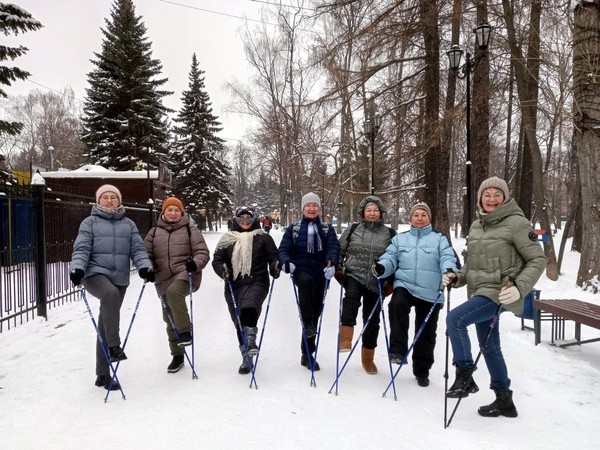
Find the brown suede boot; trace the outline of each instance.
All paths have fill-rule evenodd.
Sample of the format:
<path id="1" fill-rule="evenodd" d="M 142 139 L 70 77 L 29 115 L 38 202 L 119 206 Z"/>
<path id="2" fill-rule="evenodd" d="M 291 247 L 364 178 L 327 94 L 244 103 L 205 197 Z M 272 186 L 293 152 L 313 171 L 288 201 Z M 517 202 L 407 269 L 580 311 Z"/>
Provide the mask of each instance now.
<path id="1" fill-rule="evenodd" d="M 377 367 L 374 362 L 374 355 L 375 349 L 367 349 L 362 346 L 361 358 L 363 367 L 367 373 L 373 375 L 378 373 Z"/>
<path id="2" fill-rule="evenodd" d="M 340 325 L 340 341 L 339 352 L 348 352 L 352 349 L 352 344 L 354 328 L 353 326 L 348 326 Z"/>

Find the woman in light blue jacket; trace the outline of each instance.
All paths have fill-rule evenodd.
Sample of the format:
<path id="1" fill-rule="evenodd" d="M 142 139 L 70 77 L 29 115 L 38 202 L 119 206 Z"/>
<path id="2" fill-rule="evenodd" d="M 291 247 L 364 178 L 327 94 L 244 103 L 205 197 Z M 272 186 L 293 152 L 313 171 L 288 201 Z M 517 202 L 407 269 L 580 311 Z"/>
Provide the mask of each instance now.
<path id="1" fill-rule="evenodd" d="M 121 203 L 121 192 L 113 185 L 103 185 L 96 192 L 96 204 L 92 208 L 91 215 L 82 221 L 74 244 L 70 269 L 70 278 L 74 286 L 82 284 L 89 293 L 100 300 L 100 311 L 98 317 L 98 330 L 108 349 L 111 362 L 128 359 L 120 346 L 121 342 L 119 337 L 120 309 L 128 286 L 132 261 L 145 281 L 154 281 L 154 275 L 151 269 L 152 265 L 142 239 L 134 222 L 125 217 L 125 210 Z M 113 390 L 120 389 L 117 382 L 110 383 L 109 365 L 98 339 L 96 349 L 96 386 Z"/>
<path id="2" fill-rule="evenodd" d="M 449 270 L 457 271 L 456 255 L 445 236 L 433 230 L 431 224 L 431 210 L 426 203 L 417 203 L 411 209 L 409 214 L 411 226 L 410 230 L 397 235 L 376 264 L 375 271 L 381 279 L 395 274 L 394 290 L 389 306 L 390 334 L 390 361 L 395 364 L 401 364 L 408 347 L 409 316 L 411 308 L 415 307 L 415 333 L 420 327 L 431 308 L 438 294 L 443 273 Z M 419 385 L 426 388 L 429 384 L 429 372 L 434 362 L 434 353 L 438 316 L 443 303 L 443 296 L 432 313 L 413 349 L 413 372 Z"/>

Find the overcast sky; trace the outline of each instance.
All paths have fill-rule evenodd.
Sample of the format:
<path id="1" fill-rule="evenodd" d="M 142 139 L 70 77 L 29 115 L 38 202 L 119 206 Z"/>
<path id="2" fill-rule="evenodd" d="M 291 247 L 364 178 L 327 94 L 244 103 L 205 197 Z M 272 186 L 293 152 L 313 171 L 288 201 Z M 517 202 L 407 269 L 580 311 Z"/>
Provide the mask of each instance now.
<path id="1" fill-rule="evenodd" d="M 226 112 L 226 105 L 230 100 L 229 94 L 224 90 L 224 84 L 235 77 L 245 81 L 247 68 L 240 32 L 247 16 L 251 29 L 260 17 L 258 12 L 266 3 L 252 0 L 135 0 L 136 14 L 142 16 L 147 29 L 147 36 L 152 43 L 153 57 L 161 61 L 163 68 L 163 75 L 169 79 L 164 89 L 175 92 L 164 103 L 175 110 L 179 110 L 182 90 L 187 89 L 192 54 L 196 52 L 201 69 L 205 71 L 205 84 L 213 106 L 213 111 L 219 118 L 223 125 L 221 136 L 234 145 L 251 123 L 243 117 Z M 102 34 L 100 29 L 105 27 L 104 19 L 109 17 L 113 0 L 12 0 L 29 12 L 45 26 L 41 30 L 4 38 L 10 44 L 18 43 L 29 48 L 27 55 L 14 61 L 14 65 L 28 71 L 32 74 L 28 81 L 19 81 L 7 89 L 8 95 L 23 95 L 34 89 L 61 91 L 65 86 L 70 85 L 79 101 L 84 99 L 88 73 L 94 68 L 89 60 L 94 58 L 93 53 L 101 50 Z"/>

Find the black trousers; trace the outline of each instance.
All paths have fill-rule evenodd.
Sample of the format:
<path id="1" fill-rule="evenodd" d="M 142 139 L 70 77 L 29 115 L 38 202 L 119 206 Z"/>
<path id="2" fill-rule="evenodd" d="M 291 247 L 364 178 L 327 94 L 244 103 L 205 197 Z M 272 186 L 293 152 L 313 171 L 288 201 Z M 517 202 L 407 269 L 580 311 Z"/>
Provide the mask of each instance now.
<path id="1" fill-rule="evenodd" d="M 434 303 L 414 297 L 407 289 L 401 287 L 395 289 L 389 304 L 390 336 L 390 352 L 405 355 L 408 350 L 409 315 L 411 308 L 415 307 L 415 335 Z M 412 351 L 413 374 L 418 377 L 427 377 L 434 362 L 434 352 L 437 336 L 436 331 L 439 314 L 442 304 L 437 304 L 434 309 L 429 319 Z"/>
<path id="2" fill-rule="evenodd" d="M 375 306 L 375 310 L 371 319 L 362 336 L 362 346 L 370 350 L 376 348 L 380 324 L 380 314 L 381 310 L 379 302 L 379 297 L 378 293 L 371 291 L 352 277 L 348 277 L 345 294 L 343 301 L 342 309 L 341 324 L 347 326 L 355 326 L 359 308 L 361 305 L 361 296 L 363 301 L 362 315 L 363 325 L 366 324 L 370 314 Z"/>
<path id="3" fill-rule="evenodd" d="M 322 311 L 324 295 L 325 279 L 323 274 L 316 274 L 310 271 L 299 269 L 294 272 L 294 277 L 295 283 L 298 289 L 298 295 L 300 307 L 300 312 L 304 326 L 312 325 L 313 327 L 317 327 Z M 308 339 L 308 346 L 310 355 L 315 352 L 316 335 Z M 301 338 L 301 349 L 303 354 L 307 354 L 303 338 Z"/>

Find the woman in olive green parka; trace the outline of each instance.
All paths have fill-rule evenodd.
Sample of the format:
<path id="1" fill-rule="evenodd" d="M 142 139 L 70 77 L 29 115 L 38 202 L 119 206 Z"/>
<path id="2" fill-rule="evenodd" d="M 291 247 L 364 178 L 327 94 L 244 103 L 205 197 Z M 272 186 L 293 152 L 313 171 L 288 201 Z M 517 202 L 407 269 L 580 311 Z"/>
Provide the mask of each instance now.
<path id="1" fill-rule="evenodd" d="M 478 192 L 478 211 L 479 219 L 472 224 L 469 233 L 465 265 L 457 274 L 451 273 L 444 275 L 443 284 L 460 287 L 466 284 L 469 300 L 450 311 L 447 317 L 447 332 L 453 348 L 453 364 L 456 368 L 456 380 L 445 396 L 451 398 L 460 398 L 479 391 L 471 375 L 475 369 L 467 327 L 475 323 L 479 343 L 491 378 L 490 388 L 495 391 L 496 399 L 492 404 L 480 407 L 478 411 L 480 415 L 488 417 L 517 417 L 517 410 L 513 403 L 508 372 L 500 346 L 499 321 L 499 312 L 510 311 L 519 315 L 523 309 L 524 297 L 530 292 L 544 271 L 546 264 L 544 253 L 531 224 L 510 194 L 506 182 L 495 176 L 483 181 Z"/>

